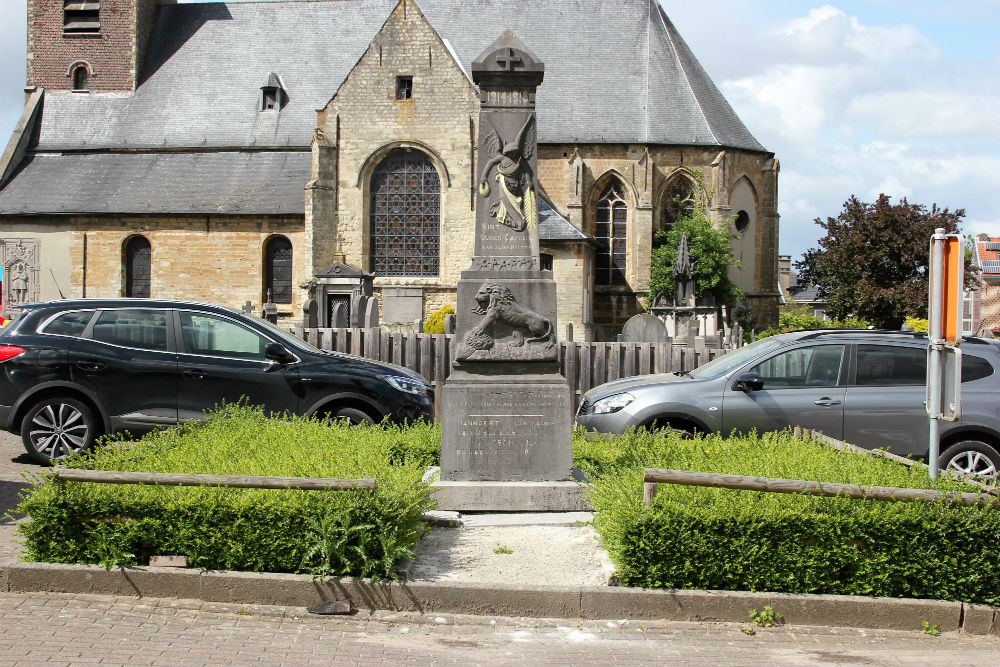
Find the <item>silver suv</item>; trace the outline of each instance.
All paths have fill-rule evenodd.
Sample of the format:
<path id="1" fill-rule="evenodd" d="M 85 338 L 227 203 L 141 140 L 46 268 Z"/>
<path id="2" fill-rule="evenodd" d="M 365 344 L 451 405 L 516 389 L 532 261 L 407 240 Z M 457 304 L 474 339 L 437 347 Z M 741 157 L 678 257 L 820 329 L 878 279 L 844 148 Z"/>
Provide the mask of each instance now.
<path id="1" fill-rule="evenodd" d="M 854 330 L 814 330 L 779 334 L 743 347 L 689 372 L 638 376 L 605 383 L 585 393 L 578 408 L 576 422 L 590 430 L 620 434 L 630 427 L 668 427 L 693 432 L 763 432 L 798 426 L 819 430 L 828 436 L 867 448 L 881 447 L 900 455 L 926 459 L 928 452 L 928 419 L 925 411 L 926 335 L 909 332 Z M 968 337 L 962 344 L 962 400 L 960 420 L 954 422 L 942 421 L 939 466 L 968 474 L 996 477 L 1000 462 L 1000 348 L 997 342 Z"/>

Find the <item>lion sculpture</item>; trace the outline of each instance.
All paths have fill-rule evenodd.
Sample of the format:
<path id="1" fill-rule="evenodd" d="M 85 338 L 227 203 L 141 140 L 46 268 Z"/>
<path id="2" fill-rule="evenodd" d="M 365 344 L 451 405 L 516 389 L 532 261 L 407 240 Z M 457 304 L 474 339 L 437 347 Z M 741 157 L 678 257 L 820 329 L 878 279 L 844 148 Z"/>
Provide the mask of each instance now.
<path id="1" fill-rule="evenodd" d="M 522 346 L 532 343 L 550 344 L 552 340 L 553 334 L 551 321 L 518 303 L 512 292 L 507 286 L 500 283 L 484 283 L 477 292 L 475 299 L 478 305 L 471 310 L 476 313 L 485 316 L 478 326 L 467 333 L 463 342 L 474 350 L 484 350 L 493 347 L 494 338 L 486 331 L 495 323 L 504 323 L 513 328 L 514 346 Z"/>

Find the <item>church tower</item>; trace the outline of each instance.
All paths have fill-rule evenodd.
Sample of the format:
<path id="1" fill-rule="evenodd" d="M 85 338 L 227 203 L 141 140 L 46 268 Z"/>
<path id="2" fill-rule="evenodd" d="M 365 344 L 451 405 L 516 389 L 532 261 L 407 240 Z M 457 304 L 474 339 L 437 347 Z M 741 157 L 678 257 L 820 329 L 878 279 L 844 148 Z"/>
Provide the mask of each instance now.
<path id="1" fill-rule="evenodd" d="M 159 4 L 174 4 L 177 0 L 27 0 L 27 53 L 26 86 L 53 90 L 128 91 L 135 90 L 156 9 Z"/>

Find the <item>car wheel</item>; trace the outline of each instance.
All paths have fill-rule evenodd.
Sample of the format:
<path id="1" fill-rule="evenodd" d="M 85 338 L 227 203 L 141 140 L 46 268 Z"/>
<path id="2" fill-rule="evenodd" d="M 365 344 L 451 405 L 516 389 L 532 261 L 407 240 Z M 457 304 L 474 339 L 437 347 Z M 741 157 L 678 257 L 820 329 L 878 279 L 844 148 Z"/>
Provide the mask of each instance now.
<path id="1" fill-rule="evenodd" d="M 344 407 L 333 410 L 329 414 L 330 420 L 340 420 L 352 425 L 369 424 L 374 424 L 375 420 L 368 414 L 360 409 L 349 407 Z"/>
<path id="2" fill-rule="evenodd" d="M 90 408 L 80 400 L 74 398 L 57 396 L 44 399 L 33 405 L 26 414 L 22 422 L 21 433 L 23 443 L 29 456 L 38 462 L 50 464 L 88 449 L 92 445 L 97 434 L 97 423 Z"/>
<path id="3" fill-rule="evenodd" d="M 947 448 L 941 455 L 939 459 L 939 468 L 960 474 L 986 478 L 995 479 L 1000 469 L 1000 452 L 994 447 L 982 441 L 969 440 L 957 443 Z"/>

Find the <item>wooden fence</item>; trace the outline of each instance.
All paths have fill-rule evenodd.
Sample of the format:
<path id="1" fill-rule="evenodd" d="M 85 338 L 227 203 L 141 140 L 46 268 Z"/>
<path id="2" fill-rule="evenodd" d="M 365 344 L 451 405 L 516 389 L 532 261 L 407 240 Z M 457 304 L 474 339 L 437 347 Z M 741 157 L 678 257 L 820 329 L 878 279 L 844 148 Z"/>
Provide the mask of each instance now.
<path id="1" fill-rule="evenodd" d="M 608 381 L 637 375 L 692 370 L 725 353 L 728 350 L 708 349 L 701 351 L 673 346 L 669 343 L 593 342 L 559 341 L 559 366 L 573 393 L 574 410 L 581 396 L 592 387 Z M 288 330 L 294 335 L 322 349 L 343 352 L 376 360 L 394 363 L 422 374 L 434 387 L 436 394 L 440 395 L 443 383 L 450 373 L 454 359 L 455 339 L 454 334 L 390 333 L 377 328 L 309 328 L 295 327 Z"/>

